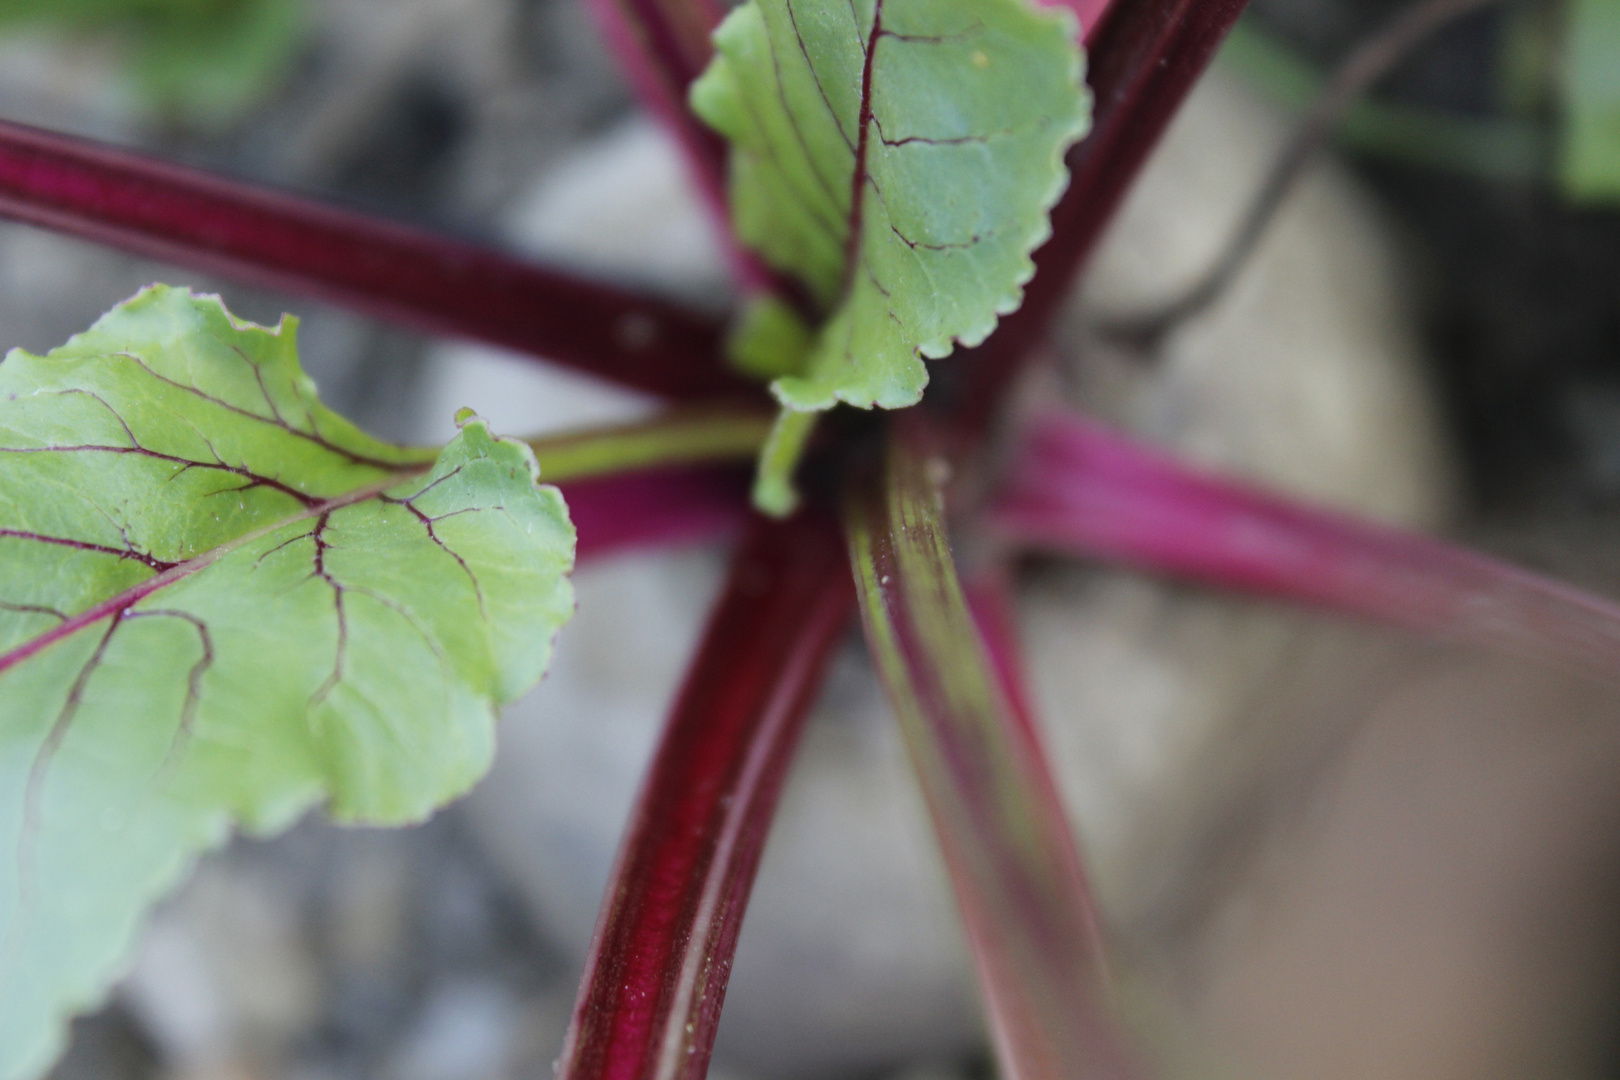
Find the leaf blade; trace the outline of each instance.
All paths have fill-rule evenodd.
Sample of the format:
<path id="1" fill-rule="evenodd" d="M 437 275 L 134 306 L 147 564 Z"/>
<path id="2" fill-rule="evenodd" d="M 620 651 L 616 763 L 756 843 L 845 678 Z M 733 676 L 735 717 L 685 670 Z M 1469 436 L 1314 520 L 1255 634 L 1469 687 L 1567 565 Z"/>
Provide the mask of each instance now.
<path id="1" fill-rule="evenodd" d="M 0 513 L 0 778 L 0 1078 L 30 1077 L 54 1054 L 67 1013 L 94 1002 L 125 950 L 144 907 L 168 888 L 195 855 L 220 842 L 233 824 L 270 831 L 323 799 L 339 819 L 387 824 L 416 819 L 472 785 L 492 756 L 494 707 L 539 679 L 553 634 L 571 612 L 572 527 L 556 490 L 537 488 L 533 453 L 472 419 L 440 454 L 373 441 L 322 406 L 297 365 L 292 327 L 272 331 L 233 322 L 217 300 L 154 286 L 45 358 L 14 352 L 0 367 L 0 456 L 9 468 Z"/>
<path id="2" fill-rule="evenodd" d="M 1048 236 L 1046 214 L 1067 184 L 1062 154 L 1085 129 L 1087 110 L 1071 16 L 1034 12 L 1020 1 L 870 0 L 848 6 L 793 0 L 754 0 L 733 12 L 716 33 L 717 58 L 693 89 L 693 109 L 732 141 L 731 176 L 733 214 L 739 236 L 777 269 L 799 279 L 825 318 L 804 374 L 779 378 L 772 387 L 782 404 L 798 411 L 823 411 L 839 400 L 862 408 L 914 405 L 928 379 L 922 358 L 938 359 L 960 343 L 977 345 L 1018 302 L 1034 267 L 1029 253 Z"/>

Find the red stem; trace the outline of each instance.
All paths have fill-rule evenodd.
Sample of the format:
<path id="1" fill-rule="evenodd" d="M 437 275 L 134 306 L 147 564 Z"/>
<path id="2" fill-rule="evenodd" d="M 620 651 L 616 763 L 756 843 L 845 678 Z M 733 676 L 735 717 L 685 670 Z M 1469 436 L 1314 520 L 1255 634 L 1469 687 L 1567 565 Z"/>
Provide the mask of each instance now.
<path id="1" fill-rule="evenodd" d="M 866 634 L 928 806 L 975 959 L 1003 1073 L 1011 1080 L 1119 1080 L 1142 1075 L 1113 1016 L 1097 929 L 1072 833 L 1032 720 L 1002 693 L 1013 667 L 1007 636 L 999 636 L 1000 662 L 987 655 L 961 591 L 941 521 L 928 434 L 911 414 L 895 420 L 885 469 L 856 488 L 846 508 L 846 526 Z"/>
<path id="2" fill-rule="evenodd" d="M 280 192 L 226 179 L 73 138 L 0 121 L 0 215 L 234 279 L 340 304 L 428 332 L 472 338 L 539 356 L 631 387 L 676 399 L 758 392 L 726 371 L 719 359 L 720 323 L 667 302 L 535 266 L 485 248 Z"/>
<path id="3" fill-rule="evenodd" d="M 620 856 L 561 1068 L 570 1078 L 698 1078 L 706 1067 L 742 911 L 792 745 L 827 656 L 849 611 L 851 593 L 840 544 L 825 520 L 754 526 L 675 709 Z M 675 307 L 543 271 L 470 245 L 57 136 L 0 124 L 0 213 L 147 254 L 339 302 L 417 326 L 534 352 L 641 389 L 685 399 L 738 388 L 717 362 L 718 328 Z M 1131 177 L 1241 5 L 1239 0 L 1121 0 L 1093 33 L 1092 81 L 1099 103 L 1093 135 L 1070 157 L 1075 180 L 1054 214 L 1054 239 L 1041 251 L 1025 305 L 965 368 L 979 389 L 966 397 L 984 416 L 1045 326 Z M 610 513 L 593 526 L 589 485 L 570 486 L 587 550 L 667 533 L 654 516 L 625 519 Z"/>
<path id="4" fill-rule="evenodd" d="M 1027 286 L 1022 307 L 1005 319 L 984 345 L 947 361 L 962 371 L 948 395 L 962 434 L 971 442 L 986 429 L 1008 385 L 1044 337 L 1110 218 L 1188 91 L 1204 71 L 1219 44 L 1243 8 L 1247 0 L 1115 0 L 1092 27 L 1085 27 L 1089 65 L 1088 80 L 1095 98 L 1092 132 L 1069 152 L 1070 185 L 1051 215 L 1052 237 L 1035 255 L 1037 273 Z M 1080 9 L 1083 0 L 1064 0 L 1067 6 Z"/>
<path id="5" fill-rule="evenodd" d="M 675 137 L 686 158 L 692 178 L 714 221 L 729 235 L 725 185 L 727 148 L 722 136 L 697 120 L 686 104 L 688 88 L 705 67 L 713 51 L 707 36 L 723 15 L 709 0 L 586 0 L 589 7 L 638 99 Z"/>
<path id="6" fill-rule="evenodd" d="M 1060 820 L 1067 814 L 1046 751 L 1027 686 L 1017 626 L 1011 576 L 1003 564 L 979 572 L 962 583 L 965 598 L 1008 709 L 1006 717 L 1008 738 L 1021 748 L 1021 755 L 1033 763 L 1028 780 L 1035 789 L 1031 796 Z M 1082 906 L 1076 917 L 1102 980 L 1106 984 L 1106 946 L 1076 840 L 1071 834 L 1070 843 L 1059 846 L 1055 853 L 1062 860 L 1057 872 L 1067 880 L 1069 893 Z M 1102 1013 L 1084 1021 L 1092 1030 L 1104 1034 L 1114 1044 L 1095 1055 L 1104 1060 L 1127 1063 L 1130 1059 L 1123 1033 L 1117 1030 L 1112 1017 Z M 991 966 L 983 945 L 975 944 L 981 969 Z M 1014 1032 L 997 1030 L 998 1041 L 1005 1045 L 1011 1042 Z M 1008 1026 L 992 1012 L 992 1025 L 999 1029 Z M 1004 1059 L 1012 1059 L 1013 1053 L 1003 1053 Z"/>
<path id="7" fill-rule="evenodd" d="M 557 1075 L 565 1080 L 701 1080 L 707 1067 L 743 911 L 789 759 L 832 649 L 846 628 L 854 597 L 838 533 L 826 518 L 807 512 L 788 524 L 757 519 L 732 564 L 730 578 L 667 724 L 617 859 Z"/>
<path id="8" fill-rule="evenodd" d="M 1282 598 L 1445 638 L 1489 646 L 1555 663 L 1582 665 L 1610 680 L 1620 668 L 1620 606 L 1576 589 L 1440 541 L 1305 506 L 1197 470 L 1079 416 L 1053 414 L 1031 426 L 990 514 L 992 528 L 1006 541 L 1026 548 L 1122 563 L 1224 589 Z"/>
<path id="9" fill-rule="evenodd" d="M 560 483 L 578 534 L 577 557 L 583 560 L 639 548 L 701 542 L 736 535 L 749 519 L 749 472 L 717 467 L 649 469 Z"/>
<path id="10" fill-rule="evenodd" d="M 746 576 L 740 568 L 679 702 L 621 855 L 565 1054 L 564 1072 L 571 1078 L 700 1077 L 705 1069 L 736 929 L 717 934 L 697 909 L 699 889 L 718 896 L 700 842 L 711 843 L 720 811 L 713 790 L 697 791 L 685 775 L 687 756 L 709 747 L 735 716 L 713 683 L 736 677 L 757 711 L 766 700 L 786 693 L 806 702 L 814 679 L 804 677 L 802 663 L 771 674 L 765 665 L 734 670 L 733 651 L 767 639 L 772 610 L 807 632 L 789 577 L 751 597 L 742 594 Z M 1023 311 L 1010 318 L 966 369 L 972 371 L 964 434 L 980 433 L 1024 355 L 1041 336 L 1121 194 L 1239 9 L 1242 0 L 1120 0 L 1109 17 L 1087 35 L 1093 46 L 1092 84 L 1099 102 L 1093 135 L 1070 156 L 1076 179 L 1054 215 L 1054 239 L 1037 255 L 1041 273 L 1031 284 Z M 753 742 L 734 737 L 706 763 L 735 775 Z M 675 810 L 683 799 L 697 800 L 695 831 L 673 834 Z M 757 851 L 751 855 L 729 916 L 738 920 Z M 1004 1047 L 1019 1041 L 1006 1014 L 998 1016 Z M 753 829 L 762 840 L 770 806 L 764 806 Z M 837 592 L 841 615 L 849 603 L 842 577 Z M 1087 1041 L 1107 1045 L 1099 1029 Z M 787 575 L 793 563 L 782 561 L 776 571 Z"/>
<path id="11" fill-rule="evenodd" d="M 698 119 L 687 105 L 690 86 L 706 68 L 713 54 L 711 35 L 725 13 L 713 0 L 586 0 L 639 100 L 674 136 L 682 150 L 695 185 L 722 240 L 733 274 L 747 293 L 775 292 L 794 303 L 801 303 L 798 289 L 737 239 L 731 226 L 728 199 L 728 146 L 723 137 Z"/>

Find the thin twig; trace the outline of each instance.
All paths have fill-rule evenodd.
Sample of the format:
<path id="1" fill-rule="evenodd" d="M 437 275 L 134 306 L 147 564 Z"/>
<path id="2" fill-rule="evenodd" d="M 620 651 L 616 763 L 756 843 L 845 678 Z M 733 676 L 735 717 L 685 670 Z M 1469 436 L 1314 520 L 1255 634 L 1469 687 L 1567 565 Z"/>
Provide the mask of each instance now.
<path id="1" fill-rule="evenodd" d="M 1282 149 L 1220 257 L 1205 274 L 1179 297 L 1153 310 L 1102 324 L 1098 331 L 1107 338 L 1128 342 L 1151 354 L 1168 333 L 1213 305 L 1244 269 L 1272 221 L 1308 165 L 1329 140 L 1352 104 L 1434 33 L 1460 19 L 1497 4 L 1503 0 L 1417 0 L 1351 53 L 1311 105 Z"/>

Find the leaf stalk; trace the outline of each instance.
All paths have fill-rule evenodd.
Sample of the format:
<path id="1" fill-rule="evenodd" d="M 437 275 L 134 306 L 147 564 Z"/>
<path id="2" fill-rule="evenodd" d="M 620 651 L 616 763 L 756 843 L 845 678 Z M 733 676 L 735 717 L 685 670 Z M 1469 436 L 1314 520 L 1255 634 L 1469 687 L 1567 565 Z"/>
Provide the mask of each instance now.
<path id="1" fill-rule="evenodd" d="M 723 404 L 672 410 L 643 421 L 611 427 L 598 427 L 528 439 L 541 465 L 546 482 L 567 483 L 616 473 L 752 460 L 764 444 L 773 424 L 770 414 L 758 409 Z"/>
<path id="2" fill-rule="evenodd" d="M 959 582 L 943 527 L 942 498 L 927 435 L 915 416 L 903 415 L 894 422 L 884 469 L 851 495 L 846 508 L 846 529 L 865 631 L 927 802 L 977 965 L 1001 1064 L 1013 1080 L 1075 1080 L 1140 1076 L 1114 1018 L 1100 940 L 1074 839 L 1016 676 L 1003 610 L 983 607 L 1001 649 L 999 666 L 986 654 Z"/>
<path id="3" fill-rule="evenodd" d="M 667 301 L 522 262 L 497 251 L 292 195 L 154 160 L 71 137 L 0 121 L 0 216 L 268 288 L 331 302 L 423 331 L 478 340 L 545 359 L 674 401 L 716 396 L 758 396 L 759 390 L 731 373 L 721 360 L 722 327 L 718 321 Z"/>
<path id="4" fill-rule="evenodd" d="M 707 1068 L 743 911 L 793 749 L 831 653 L 846 627 L 853 599 L 848 571 L 835 529 L 825 517 L 811 512 L 788 524 L 757 518 L 733 560 L 729 578 L 657 748 L 615 865 L 557 1075 L 564 1080 L 701 1080 Z"/>
<path id="5" fill-rule="evenodd" d="M 1036 421 L 1008 469 L 1005 486 L 988 510 L 991 528 L 1005 543 L 1026 550 L 1114 562 L 1219 588 L 1287 600 L 1448 640 L 1479 645 L 1562 666 L 1575 666 L 1611 683 L 1620 669 L 1620 605 L 1451 544 L 1270 495 L 1252 486 L 1207 474 L 1075 414 L 1053 413 Z"/>

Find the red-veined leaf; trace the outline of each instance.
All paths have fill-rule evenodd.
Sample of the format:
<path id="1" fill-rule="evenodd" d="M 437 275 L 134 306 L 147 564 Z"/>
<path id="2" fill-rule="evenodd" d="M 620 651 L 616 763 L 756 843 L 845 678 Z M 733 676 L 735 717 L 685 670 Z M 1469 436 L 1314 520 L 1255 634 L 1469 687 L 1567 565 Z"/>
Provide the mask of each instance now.
<path id="1" fill-rule="evenodd" d="M 1174 114 L 1245 5 L 1246 0 L 1112 0 L 1094 25 L 1084 26 L 1088 73 L 1094 102 L 1091 132 L 1067 154 L 1071 183 L 1050 216 L 1052 238 L 1034 254 L 1036 274 L 1025 288 L 1022 307 L 1004 318 L 986 343 L 959 359 L 959 380 L 940 380 L 941 399 L 952 406 L 964 435 L 975 436 L 985 430 L 1005 389 L 1042 340 L 1109 220 Z M 1077 13 L 1086 0 L 1061 0 Z"/>

